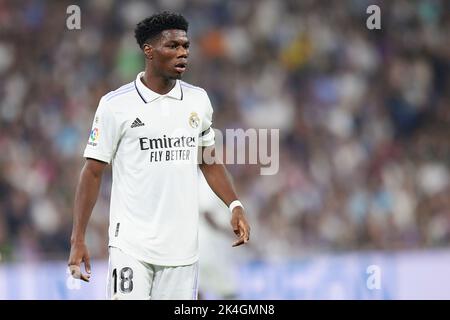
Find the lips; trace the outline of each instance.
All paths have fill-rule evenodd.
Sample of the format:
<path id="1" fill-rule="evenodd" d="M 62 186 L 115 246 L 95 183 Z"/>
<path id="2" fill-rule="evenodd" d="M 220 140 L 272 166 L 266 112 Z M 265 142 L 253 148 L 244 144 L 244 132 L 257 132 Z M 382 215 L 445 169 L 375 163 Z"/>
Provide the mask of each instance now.
<path id="1" fill-rule="evenodd" d="M 175 70 L 176 70 L 181 73 L 182 72 L 184 72 L 186 70 L 187 64 L 186 62 L 180 62 L 175 65 Z"/>

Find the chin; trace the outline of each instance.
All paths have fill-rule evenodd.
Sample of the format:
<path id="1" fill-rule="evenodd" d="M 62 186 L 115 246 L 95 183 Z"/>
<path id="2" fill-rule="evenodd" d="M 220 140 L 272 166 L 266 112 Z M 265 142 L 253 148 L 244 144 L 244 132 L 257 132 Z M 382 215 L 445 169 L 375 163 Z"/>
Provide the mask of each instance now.
<path id="1" fill-rule="evenodd" d="M 177 80 L 181 79 L 183 74 L 178 74 L 178 73 L 176 74 L 172 74 L 167 76 L 167 79 L 172 80 Z"/>
<path id="2" fill-rule="evenodd" d="M 174 79 L 181 79 L 184 73 L 178 73 L 174 75 Z"/>

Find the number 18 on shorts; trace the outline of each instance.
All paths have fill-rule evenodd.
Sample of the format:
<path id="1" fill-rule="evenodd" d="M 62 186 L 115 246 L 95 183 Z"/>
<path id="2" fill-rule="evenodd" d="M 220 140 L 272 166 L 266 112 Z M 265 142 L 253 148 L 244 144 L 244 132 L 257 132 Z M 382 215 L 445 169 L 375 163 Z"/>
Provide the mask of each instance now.
<path id="1" fill-rule="evenodd" d="M 196 300 L 198 291 L 198 263 L 184 266 L 160 266 L 140 261 L 128 255 L 118 248 L 110 247 L 110 252 L 108 276 L 107 298 L 115 300 L 146 300 L 150 299 L 157 300 Z"/>

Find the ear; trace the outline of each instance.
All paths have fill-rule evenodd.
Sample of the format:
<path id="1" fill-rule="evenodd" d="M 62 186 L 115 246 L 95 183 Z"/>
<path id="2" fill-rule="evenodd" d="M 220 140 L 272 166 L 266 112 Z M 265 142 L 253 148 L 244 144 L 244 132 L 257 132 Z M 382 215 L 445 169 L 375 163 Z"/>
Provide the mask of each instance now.
<path id="1" fill-rule="evenodd" d="M 147 43 L 143 45 L 143 51 L 147 59 L 151 60 L 152 58 L 153 60 L 153 48 L 149 43 L 148 45 Z"/>

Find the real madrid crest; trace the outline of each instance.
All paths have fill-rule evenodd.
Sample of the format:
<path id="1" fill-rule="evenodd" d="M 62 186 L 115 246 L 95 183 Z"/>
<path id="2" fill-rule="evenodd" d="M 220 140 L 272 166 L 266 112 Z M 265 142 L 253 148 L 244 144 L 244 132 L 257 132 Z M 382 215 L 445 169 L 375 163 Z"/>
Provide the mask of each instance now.
<path id="1" fill-rule="evenodd" d="M 189 120 L 189 125 L 193 128 L 197 128 L 199 125 L 200 124 L 200 120 L 196 112 L 192 112 L 190 115 Z"/>

